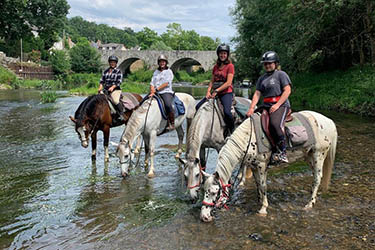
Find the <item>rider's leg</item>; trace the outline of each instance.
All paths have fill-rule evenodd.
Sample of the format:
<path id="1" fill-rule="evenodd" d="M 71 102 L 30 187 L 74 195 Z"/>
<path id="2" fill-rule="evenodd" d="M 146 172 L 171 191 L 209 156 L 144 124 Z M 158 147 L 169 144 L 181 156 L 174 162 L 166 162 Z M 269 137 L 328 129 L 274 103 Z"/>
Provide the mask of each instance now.
<path id="1" fill-rule="evenodd" d="M 111 93 L 111 97 L 113 101 L 116 106 L 117 109 L 120 116 L 124 116 L 125 109 L 122 103 L 121 101 L 120 103 L 121 90 L 115 90 Z"/>
<path id="2" fill-rule="evenodd" d="M 284 162 L 288 162 L 287 156 L 286 153 L 286 145 L 285 128 L 284 130 L 285 123 L 285 119 L 289 109 L 288 107 L 282 107 L 278 107 L 280 108 L 274 112 L 270 114 L 270 124 L 272 128 L 275 133 L 275 141 L 280 152 L 279 159 L 280 161 Z"/>
<path id="3" fill-rule="evenodd" d="M 164 93 L 160 95 L 163 99 L 165 106 L 166 111 L 168 118 L 169 124 L 167 129 L 170 130 L 174 130 L 175 128 L 174 121 L 175 123 L 175 118 L 173 105 L 174 97 L 172 93 Z"/>
<path id="4" fill-rule="evenodd" d="M 227 128 L 231 134 L 233 133 L 234 129 L 234 119 L 231 111 L 231 107 L 232 103 L 233 95 L 232 93 L 226 93 L 226 94 L 219 96 L 221 102 L 224 108 L 224 120 L 226 124 Z"/>

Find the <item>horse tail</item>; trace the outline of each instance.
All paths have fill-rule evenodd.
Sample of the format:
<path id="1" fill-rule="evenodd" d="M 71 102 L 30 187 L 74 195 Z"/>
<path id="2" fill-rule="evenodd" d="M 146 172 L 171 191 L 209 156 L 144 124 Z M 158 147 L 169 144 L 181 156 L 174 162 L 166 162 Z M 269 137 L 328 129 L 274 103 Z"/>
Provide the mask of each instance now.
<path id="1" fill-rule="evenodd" d="M 331 144 L 325 160 L 324 159 L 323 168 L 323 175 L 321 183 L 321 186 L 323 191 L 327 191 L 330 183 L 335 158 L 337 142 L 337 132 L 336 127 L 334 133 L 332 133 Z"/>

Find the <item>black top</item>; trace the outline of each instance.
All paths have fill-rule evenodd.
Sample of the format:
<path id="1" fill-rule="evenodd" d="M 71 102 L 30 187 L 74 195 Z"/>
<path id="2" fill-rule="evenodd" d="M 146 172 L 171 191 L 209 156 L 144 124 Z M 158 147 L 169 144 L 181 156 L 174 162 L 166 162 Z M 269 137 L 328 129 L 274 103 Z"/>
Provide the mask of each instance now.
<path id="1" fill-rule="evenodd" d="M 267 97 L 274 97 L 281 96 L 283 91 L 283 88 L 288 85 L 291 85 L 291 81 L 288 75 L 283 71 L 275 70 L 274 72 L 270 73 L 266 73 L 259 78 L 256 84 L 256 90 L 259 90 L 264 98 Z M 283 106 L 290 107 L 290 104 L 288 99 L 280 106 Z M 269 107 L 273 105 L 275 103 L 264 103 L 264 106 Z"/>
<path id="2" fill-rule="evenodd" d="M 102 77 L 100 81 L 100 84 L 102 84 L 104 88 L 104 89 L 108 90 L 111 86 L 116 85 L 116 86 L 115 90 L 119 90 L 121 89 L 120 87 L 122 82 L 122 78 L 123 76 L 121 70 L 117 68 L 113 69 L 111 73 L 108 71 L 110 71 L 110 67 L 103 72 Z"/>

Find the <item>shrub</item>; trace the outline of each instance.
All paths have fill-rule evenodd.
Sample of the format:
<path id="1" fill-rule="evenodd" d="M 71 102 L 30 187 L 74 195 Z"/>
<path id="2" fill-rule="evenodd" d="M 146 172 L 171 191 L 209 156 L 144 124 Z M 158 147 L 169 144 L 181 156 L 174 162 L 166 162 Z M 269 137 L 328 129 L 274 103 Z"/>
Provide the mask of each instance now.
<path id="1" fill-rule="evenodd" d="M 0 84 L 5 84 L 10 85 L 16 81 L 16 75 L 12 72 L 1 66 L 0 67 Z"/>
<path id="2" fill-rule="evenodd" d="M 90 46 L 89 42 L 85 39 L 80 39 L 76 45 L 71 49 L 70 48 L 71 68 L 72 70 L 77 73 L 99 73 L 101 64 L 100 60 L 100 56 L 96 49 Z"/>
<path id="3" fill-rule="evenodd" d="M 52 68 L 55 74 L 58 75 L 67 75 L 71 68 L 70 60 L 69 62 L 68 54 L 63 50 L 53 50 L 51 56 L 50 54 L 49 61 L 51 62 Z"/>
<path id="4" fill-rule="evenodd" d="M 41 102 L 44 103 L 52 103 L 56 101 L 57 97 L 57 93 L 53 91 L 45 91 L 41 93 Z"/>

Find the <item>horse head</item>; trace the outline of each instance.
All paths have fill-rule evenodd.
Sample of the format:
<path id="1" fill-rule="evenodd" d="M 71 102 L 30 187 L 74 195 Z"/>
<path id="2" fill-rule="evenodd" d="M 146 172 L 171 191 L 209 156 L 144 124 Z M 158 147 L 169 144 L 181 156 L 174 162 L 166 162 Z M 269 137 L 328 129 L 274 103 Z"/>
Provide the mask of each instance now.
<path id="1" fill-rule="evenodd" d="M 124 178 L 129 175 L 129 166 L 131 165 L 133 157 L 133 153 L 129 144 L 129 142 L 125 141 L 121 141 L 117 148 L 117 156 L 119 157 L 121 169 L 121 174 Z"/>
<path id="2" fill-rule="evenodd" d="M 75 125 L 75 131 L 76 131 L 81 142 L 81 146 L 85 148 L 87 148 L 89 144 L 89 140 L 91 128 L 91 125 L 86 121 L 78 120 L 72 117 L 72 116 L 68 116 Z"/>
<path id="3" fill-rule="evenodd" d="M 219 209 L 223 207 L 226 207 L 226 203 L 229 199 L 229 192 L 228 187 L 230 187 L 230 184 L 224 184 L 220 178 L 218 171 L 211 175 L 203 171 L 202 170 L 202 174 L 207 177 L 204 184 L 204 198 L 202 202 L 200 217 L 203 222 L 210 222 L 213 220 L 213 216 L 216 209 Z"/>
<path id="4" fill-rule="evenodd" d="M 202 169 L 199 163 L 201 161 L 197 158 L 193 159 L 188 159 L 186 160 L 179 158 L 180 162 L 184 165 L 184 174 L 187 185 L 187 190 L 193 203 L 194 203 L 198 200 L 199 196 L 199 192 L 201 183 L 203 183 L 203 179 L 204 177 L 202 173 Z"/>

